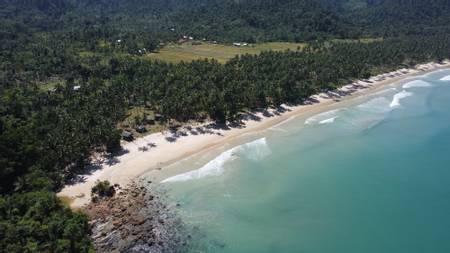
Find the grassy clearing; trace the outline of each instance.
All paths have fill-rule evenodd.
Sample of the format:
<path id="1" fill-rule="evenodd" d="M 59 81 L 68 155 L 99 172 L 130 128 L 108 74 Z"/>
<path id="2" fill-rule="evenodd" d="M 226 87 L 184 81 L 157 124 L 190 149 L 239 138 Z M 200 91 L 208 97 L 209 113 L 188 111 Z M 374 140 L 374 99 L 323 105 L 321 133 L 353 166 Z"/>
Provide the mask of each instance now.
<path id="1" fill-rule="evenodd" d="M 45 82 L 40 83 L 38 84 L 40 89 L 43 91 L 49 91 L 55 88 L 59 85 L 64 85 L 65 83 L 65 81 L 58 78 L 51 78 L 51 79 Z"/>
<path id="2" fill-rule="evenodd" d="M 383 38 L 362 38 L 358 39 L 335 39 L 331 40 L 334 42 L 349 43 L 358 43 L 358 42 L 362 43 L 366 43 L 379 42 L 383 41 Z"/>
<path id="3" fill-rule="evenodd" d="M 152 59 L 175 63 L 183 61 L 190 61 L 200 59 L 215 59 L 221 63 L 224 63 L 237 55 L 250 54 L 258 54 L 264 51 L 271 50 L 275 51 L 296 50 L 303 48 L 306 44 L 298 43 L 274 42 L 258 44 L 243 47 L 237 47 L 230 45 L 213 44 L 209 43 L 203 43 L 199 45 L 195 45 L 191 43 L 185 43 L 180 45 L 176 44 L 170 44 L 163 48 L 158 52 L 149 54 L 146 56 Z"/>

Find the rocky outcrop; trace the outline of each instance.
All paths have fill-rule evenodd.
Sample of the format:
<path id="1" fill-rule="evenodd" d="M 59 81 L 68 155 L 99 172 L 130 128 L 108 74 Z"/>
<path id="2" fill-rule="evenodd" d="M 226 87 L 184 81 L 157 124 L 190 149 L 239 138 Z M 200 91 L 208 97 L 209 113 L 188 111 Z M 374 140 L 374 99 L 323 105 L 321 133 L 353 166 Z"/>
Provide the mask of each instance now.
<path id="1" fill-rule="evenodd" d="M 152 193 L 147 185 L 142 182 L 135 182 L 124 189 L 120 189 L 116 195 L 110 198 L 100 200 L 95 203 L 89 204 L 85 209 L 86 213 L 90 216 L 92 228 L 92 239 L 97 252 L 164 252 L 180 252 L 187 247 L 187 238 L 183 232 L 183 224 L 172 209 L 168 207 L 158 194 Z"/>

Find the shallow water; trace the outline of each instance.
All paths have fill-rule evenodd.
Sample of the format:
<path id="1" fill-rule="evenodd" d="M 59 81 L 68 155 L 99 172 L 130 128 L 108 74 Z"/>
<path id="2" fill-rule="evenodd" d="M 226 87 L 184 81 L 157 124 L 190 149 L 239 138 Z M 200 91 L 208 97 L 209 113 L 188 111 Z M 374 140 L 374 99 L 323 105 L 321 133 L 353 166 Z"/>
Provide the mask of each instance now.
<path id="1" fill-rule="evenodd" d="M 192 229 L 193 240 L 191 252 L 302 252 L 319 253 L 338 252 L 348 253 L 379 252 L 413 253 L 417 252 L 450 253 L 450 83 L 450 70 L 437 72 L 426 76 L 387 87 L 383 92 L 357 100 L 345 108 L 336 109 L 306 118 L 297 118 L 253 138 L 246 144 L 235 147 L 225 147 L 222 154 L 212 154 L 209 160 L 199 164 L 205 157 L 194 157 L 176 165 L 195 171 L 170 178 L 163 185 L 169 192 L 172 202 L 180 203 L 179 212 Z"/>

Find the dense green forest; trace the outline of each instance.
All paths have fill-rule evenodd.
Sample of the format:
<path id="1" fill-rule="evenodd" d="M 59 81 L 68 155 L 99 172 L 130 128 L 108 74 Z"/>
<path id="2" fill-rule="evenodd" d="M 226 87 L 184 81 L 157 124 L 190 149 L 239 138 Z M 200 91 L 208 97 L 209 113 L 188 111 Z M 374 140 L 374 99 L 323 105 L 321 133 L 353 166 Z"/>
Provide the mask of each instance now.
<path id="1" fill-rule="evenodd" d="M 142 107 L 162 114 L 164 120 L 184 121 L 208 118 L 221 122 L 233 121 L 244 111 L 287 103 L 300 103 L 313 94 L 323 89 L 332 89 L 358 78 L 364 78 L 383 71 L 427 61 L 450 58 L 450 8 L 447 0 L 426 1 L 402 0 L 335 1 L 327 0 L 248 0 L 232 1 L 204 0 L 96 0 L 0 0 L 0 252 L 88 252 L 93 250 L 89 240 L 89 228 L 86 217 L 65 207 L 54 195 L 64 184 L 72 182 L 89 162 L 92 152 L 114 152 L 120 148 L 121 130 L 116 128 L 131 107 Z M 300 52 L 265 52 L 259 55 L 238 56 L 223 65 L 211 59 L 175 64 L 153 61 L 141 56 L 139 50 L 154 51 L 163 43 L 177 40 L 185 34 L 226 43 L 234 41 L 305 41 L 310 45 Z M 358 38 L 363 37 L 383 37 L 383 39 L 367 43 L 332 42 L 334 38 Z"/>

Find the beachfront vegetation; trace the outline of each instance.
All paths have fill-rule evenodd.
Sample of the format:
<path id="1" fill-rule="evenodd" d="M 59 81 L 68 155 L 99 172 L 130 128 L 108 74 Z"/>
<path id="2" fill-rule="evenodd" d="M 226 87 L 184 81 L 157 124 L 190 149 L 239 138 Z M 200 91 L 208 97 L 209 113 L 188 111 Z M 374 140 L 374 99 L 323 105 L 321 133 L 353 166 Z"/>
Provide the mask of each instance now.
<path id="1" fill-rule="evenodd" d="M 137 107 L 146 113 L 161 114 L 160 122 L 212 119 L 221 122 L 236 120 L 240 113 L 257 108 L 276 107 L 283 103 L 300 103 L 313 94 L 325 89 L 332 89 L 358 78 L 366 78 L 377 72 L 411 66 L 420 62 L 450 58 L 449 7 L 445 0 L 425 1 L 361 1 L 352 9 L 346 0 L 339 4 L 331 1 L 257 0 L 235 1 L 191 0 L 146 0 L 79 1 L 63 0 L 17 1 L 5 0 L 0 2 L 0 136 L 0 252 L 87 252 L 92 249 L 88 239 L 89 229 L 86 216 L 69 210 L 54 195 L 65 183 L 76 182 L 94 152 L 107 152 L 116 150 L 120 144 L 121 130 L 117 129 Z M 301 50 L 269 51 L 247 54 L 233 53 L 217 59 L 196 59 L 174 64 L 166 61 L 155 61 L 147 55 L 170 43 L 175 43 L 184 35 L 225 43 L 238 41 L 252 43 L 269 41 L 302 42 L 308 43 Z M 351 39 L 363 37 L 382 39 L 347 42 Z M 132 117 L 138 122 L 146 116 L 133 113 Z"/>
<path id="2" fill-rule="evenodd" d="M 114 196 L 115 192 L 115 190 L 114 186 L 109 183 L 111 182 L 104 180 L 106 181 L 97 181 L 94 187 L 92 187 L 91 193 L 93 201 L 95 202 L 96 201 L 103 198 L 108 198 Z"/>

